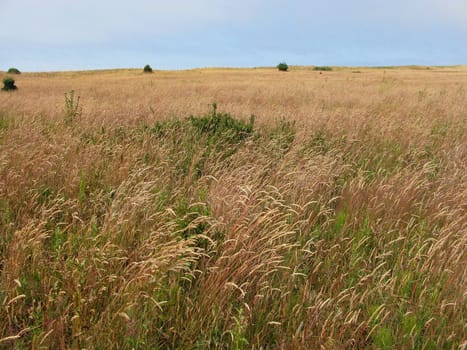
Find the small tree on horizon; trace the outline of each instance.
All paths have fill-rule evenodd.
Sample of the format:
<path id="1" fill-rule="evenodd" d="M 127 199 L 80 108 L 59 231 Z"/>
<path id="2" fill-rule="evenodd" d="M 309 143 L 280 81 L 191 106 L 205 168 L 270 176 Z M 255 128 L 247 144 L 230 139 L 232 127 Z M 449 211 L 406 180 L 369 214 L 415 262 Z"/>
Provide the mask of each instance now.
<path id="1" fill-rule="evenodd" d="M 288 67 L 287 63 L 283 62 L 282 62 L 277 65 L 277 69 L 280 71 L 287 71 L 289 67 Z"/>
<path id="2" fill-rule="evenodd" d="M 144 66 L 143 71 L 145 73 L 152 73 L 153 71 L 150 65 L 148 64 Z"/>
<path id="3" fill-rule="evenodd" d="M 18 70 L 20 69 L 15 68 L 11 67 L 13 68 L 9 68 L 7 72 L 7 73 L 12 74 L 20 74 L 22 73 Z"/>

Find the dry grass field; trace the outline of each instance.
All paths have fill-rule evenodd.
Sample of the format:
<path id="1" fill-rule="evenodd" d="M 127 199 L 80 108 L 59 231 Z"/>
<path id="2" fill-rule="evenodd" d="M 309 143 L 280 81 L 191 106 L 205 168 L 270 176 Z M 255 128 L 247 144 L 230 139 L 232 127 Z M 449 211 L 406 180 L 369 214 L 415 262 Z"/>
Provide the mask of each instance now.
<path id="1" fill-rule="evenodd" d="M 268 68 L 246 69 L 207 69 L 145 73 L 139 70 L 117 70 L 86 72 L 26 73 L 14 76 L 18 91 L 0 93 L 0 349 L 466 349 L 467 137 L 467 67 L 338 68 L 320 73 L 309 67 L 292 67 L 288 73 Z"/>

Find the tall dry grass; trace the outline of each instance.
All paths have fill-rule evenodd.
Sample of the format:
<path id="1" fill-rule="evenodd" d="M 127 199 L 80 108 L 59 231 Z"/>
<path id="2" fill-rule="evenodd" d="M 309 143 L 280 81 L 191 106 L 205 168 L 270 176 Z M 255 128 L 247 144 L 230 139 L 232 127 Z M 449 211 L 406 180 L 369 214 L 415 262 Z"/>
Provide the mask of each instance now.
<path id="1" fill-rule="evenodd" d="M 466 162 L 467 72 L 466 67 L 375 69 L 342 69 L 321 74 L 305 67 L 282 73 L 269 69 L 160 72 L 148 76 L 136 71 L 23 74 L 17 78 L 18 92 L 0 93 L 0 348 L 35 349 L 223 349 L 466 349 L 465 319 L 467 166 Z M 64 94 L 72 90 L 81 97 L 82 113 L 71 120 L 66 117 Z M 253 130 L 246 124 L 251 113 L 257 115 Z M 208 111 L 208 103 L 218 102 L 219 111 Z"/>

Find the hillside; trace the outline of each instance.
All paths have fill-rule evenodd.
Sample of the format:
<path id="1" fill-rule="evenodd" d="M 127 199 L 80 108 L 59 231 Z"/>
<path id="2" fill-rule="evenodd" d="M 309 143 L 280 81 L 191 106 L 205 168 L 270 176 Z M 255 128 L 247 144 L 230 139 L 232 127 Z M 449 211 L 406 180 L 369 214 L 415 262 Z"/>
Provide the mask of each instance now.
<path id="1" fill-rule="evenodd" d="M 269 68 L 168 71 L 115 70 L 84 72 L 23 73 L 14 77 L 19 90 L 0 94 L 0 349 L 112 349 L 465 349 L 465 304 L 467 196 L 466 175 L 467 67 L 345 67 L 319 73 L 310 67 L 292 67 L 288 73 Z"/>

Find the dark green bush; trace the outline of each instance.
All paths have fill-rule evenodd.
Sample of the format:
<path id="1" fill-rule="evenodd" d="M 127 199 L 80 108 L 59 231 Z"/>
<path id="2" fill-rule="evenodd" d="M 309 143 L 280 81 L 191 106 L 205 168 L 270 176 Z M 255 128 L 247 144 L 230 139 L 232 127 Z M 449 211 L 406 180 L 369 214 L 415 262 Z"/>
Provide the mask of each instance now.
<path id="1" fill-rule="evenodd" d="M 159 137 L 165 137 L 172 134 L 176 131 L 181 132 L 191 140 L 195 140 L 198 144 L 201 138 L 210 144 L 235 144 L 245 139 L 253 133 L 255 116 L 251 115 L 249 121 L 244 121 L 233 117 L 228 113 L 218 112 L 216 103 L 213 102 L 208 113 L 201 116 L 190 116 L 184 119 L 160 122 L 156 123 L 151 129 L 153 133 Z"/>
<path id="2" fill-rule="evenodd" d="M 16 68 L 9 68 L 8 71 L 9 74 L 21 74 L 21 72 Z"/>
<path id="3" fill-rule="evenodd" d="M 277 69 L 280 71 L 287 71 L 289 67 L 288 66 L 285 62 L 281 62 L 283 63 L 279 63 L 277 66 Z"/>
<path id="4" fill-rule="evenodd" d="M 13 78 L 7 77 L 3 79 L 3 83 L 4 85 L 2 89 L 3 90 L 5 91 L 16 90 L 17 88 L 16 84 L 15 86 L 15 81 Z"/>
<path id="5" fill-rule="evenodd" d="M 148 63 L 145 67 L 144 65 L 143 72 L 146 73 L 152 73 L 153 71 L 153 70 L 149 64 Z"/>
<path id="6" fill-rule="evenodd" d="M 204 174 L 206 166 L 213 159 L 227 159 L 233 155 L 242 145 L 245 140 L 253 134 L 255 118 L 252 114 L 249 121 L 234 118 L 228 113 L 218 112 L 216 103 L 213 103 L 208 113 L 196 116 L 192 116 L 179 120 L 165 121 L 156 123 L 151 129 L 152 133 L 163 140 L 164 143 L 174 144 L 173 161 L 175 165 L 178 176 L 194 176 L 194 178 L 198 178 Z"/>
<path id="7" fill-rule="evenodd" d="M 315 71 L 332 71 L 332 67 L 328 66 L 316 66 L 312 69 Z"/>
<path id="8" fill-rule="evenodd" d="M 217 110 L 217 104 L 213 103 L 208 114 L 204 116 L 190 116 L 189 119 L 192 125 L 199 133 L 207 135 L 211 138 L 216 139 L 221 139 L 230 142 L 238 142 L 242 140 L 252 133 L 254 124 L 255 117 L 252 115 L 249 122 L 242 121 L 242 120 L 233 118 L 229 113 L 219 113 Z"/>

